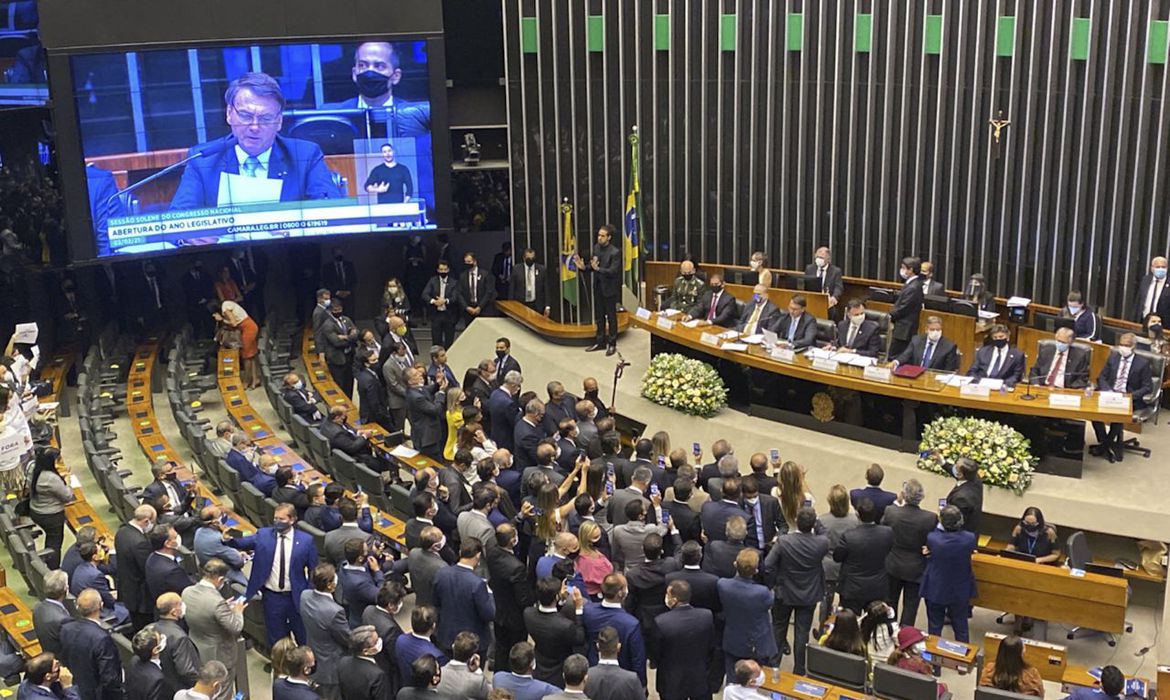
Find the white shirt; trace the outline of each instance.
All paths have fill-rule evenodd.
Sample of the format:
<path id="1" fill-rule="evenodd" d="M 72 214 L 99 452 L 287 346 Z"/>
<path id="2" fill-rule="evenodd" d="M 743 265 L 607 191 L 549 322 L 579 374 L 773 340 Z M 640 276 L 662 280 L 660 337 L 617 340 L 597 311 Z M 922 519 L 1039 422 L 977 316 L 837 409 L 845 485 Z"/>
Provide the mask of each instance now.
<path id="1" fill-rule="evenodd" d="M 990 363 L 989 363 L 986 376 L 990 378 L 995 378 L 993 374 L 998 374 L 1002 371 L 1004 363 L 1006 363 L 1008 354 L 1010 347 L 1006 345 L 1002 348 L 994 348 Z"/>
<path id="2" fill-rule="evenodd" d="M 265 588 L 273 591 L 284 592 L 291 592 L 291 560 L 293 545 L 293 533 L 291 529 L 285 533 L 277 533 L 272 569 L 265 583 Z M 281 538 L 285 538 L 284 555 L 285 582 L 283 589 L 280 585 L 279 578 L 280 568 Z"/>
<path id="3" fill-rule="evenodd" d="M 259 178 L 267 178 L 268 174 L 268 168 L 272 150 L 271 147 L 254 157 L 260 162 L 254 175 Z M 235 145 L 234 150 L 239 166 L 239 173 L 246 176 L 246 171 L 244 167 L 244 162 L 250 157 L 239 145 Z"/>
<path id="4" fill-rule="evenodd" d="M 1143 306 L 1143 317 L 1152 313 L 1157 308 L 1157 301 L 1163 292 L 1166 279 L 1159 280 L 1154 278 L 1147 293 Z"/>
<path id="5" fill-rule="evenodd" d="M 1065 387 L 1065 374 L 1067 369 L 1068 355 L 1068 351 L 1064 352 L 1055 352 L 1052 363 L 1049 368 L 1048 374 L 1051 374 L 1052 370 L 1059 361 L 1059 368 L 1052 382 L 1052 386 L 1063 388 Z M 1048 379 L 1046 374 L 1045 379 Z"/>
<path id="6" fill-rule="evenodd" d="M 535 279 L 535 272 L 536 268 L 535 264 L 531 265 L 525 264 L 525 277 L 526 281 L 525 288 L 525 301 L 530 302 L 535 301 L 535 288 L 536 284 Z"/>
<path id="7" fill-rule="evenodd" d="M 758 689 L 746 686 L 735 684 L 728 684 L 725 688 L 722 696 L 723 700 L 745 700 L 762 698 L 766 697 Z"/>

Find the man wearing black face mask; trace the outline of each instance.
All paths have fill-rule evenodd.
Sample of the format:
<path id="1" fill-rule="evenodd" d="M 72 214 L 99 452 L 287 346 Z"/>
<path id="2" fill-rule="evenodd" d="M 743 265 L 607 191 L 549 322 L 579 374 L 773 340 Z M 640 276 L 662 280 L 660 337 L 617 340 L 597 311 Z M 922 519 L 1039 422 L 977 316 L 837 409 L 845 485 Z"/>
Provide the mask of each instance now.
<path id="1" fill-rule="evenodd" d="M 357 287 L 357 280 L 356 271 L 353 263 L 345 258 L 340 248 L 334 248 L 332 261 L 322 264 L 321 271 L 322 286 L 332 292 L 332 297 L 344 300 L 351 296 L 351 291 Z"/>
<path id="2" fill-rule="evenodd" d="M 674 281 L 670 292 L 664 301 L 664 308 L 683 310 L 691 309 L 697 302 L 705 287 L 703 281 L 697 277 L 694 262 L 685 261 L 680 264 L 680 274 Z"/>
<path id="3" fill-rule="evenodd" d="M 996 324 L 989 329 L 990 342 L 979 349 L 967 375 L 979 379 L 1001 379 L 1009 389 L 1020 381 L 1026 364 L 1025 355 L 1022 351 L 1008 345 L 1009 331 L 1006 325 Z"/>
<path id="4" fill-rule="evenodd" d="M 355 108 L 371 110 L 373 122 L 380 123 L 384 121 L 388 124 L 386 137 L 408 137 L 430 134 L 430 105 L 426 102 L 409 102 L 392 93 L 403 77 L 398 53 L 392 44 L 385 42 L 366 42 L 358 46 L 355 52 L 352 77 L 359 95 L 337 104 L 327 105 L 327 108 Z"/>
<path id="5" fill-rule="evenodd" d="M 512 270 L 510 299 L 520 301 L 533 310 L 548 316 L 551 310 L 547 303 L 547 284 L 546 269 L 543 264 L 536 262 L 536 254 L 533 249 L 529 248 L 523 251 L 523 263 Z"/>
<path id="6" fill-rule="evenodd" d="M 497 387 L 503 384 L 503 379 L 511 371 L 522 373 L 521 365 L 511 354 L 511 348 L 510 339 L 506 337 L 501 337 L 496 340 L 495 346 L 496 370 L 492 380 L 493 387 Z"/>
<path id="7" fill-rule="evenodd" d="M 590 282 L 594 305 L 594 318 L 597 329 L 596 342 L 586 351 L 597 351 L 604 348 L 608 357 L 616 353 L 617 327 L 617 308 L 620 301 L 622 285 L 623 254 L 621 249 L 612 243 L 616 233 L 616 228 L 609 225 L 601 225 L 598 230 L 596 244 L 593 249 L 591 259 L 588 263 L 578 254 L 575 259 L 578 270 Z"/>
<path id="8" fill-rule="evenodd" d="M 708 289 L 688 311 L 684 320 L 699 319 L 702 325 L 712 325 L 724 327 L 731 327 L 736 321 L 735 313 L 736 309 L 735 299 L 731 294 L 724 291 L 724 281 L 721 274 L 711 274 Z"/>
<path id="9" fill-rule="evenodd" d="M 437 273 L 427 284 L 423 291 L 423 298 L 430 307 L 430 314 L 432 326 L 432 335 L 434 343 L 445 348 L 450 347 L 455 339 L 455 328 L 463 302 L 460 286 L 456 278 L 450 276 L 450 267 L 446 260 L 440 259 L 437 265 Z"/>
<path id="10" fill-rule="evenodd" d="M 153 465 L 151 470 L 154 480 L 143 489 L 142 496 L 144 502 L 148 502 L 164 494 L 168 496 L 175 516 L 186 516 L 191 514 L 194 503 L 194 493 L 189 493 L 186 487 L 179 481 L 175 463 L 165 457 L 160 459 Z"/>

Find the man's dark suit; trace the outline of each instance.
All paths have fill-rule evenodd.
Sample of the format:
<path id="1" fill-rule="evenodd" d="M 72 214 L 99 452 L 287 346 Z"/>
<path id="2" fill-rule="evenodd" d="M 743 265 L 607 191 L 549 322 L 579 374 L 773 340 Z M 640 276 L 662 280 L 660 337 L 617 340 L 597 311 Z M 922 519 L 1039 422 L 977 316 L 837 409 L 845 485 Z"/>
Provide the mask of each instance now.
<path id="1" fill-rule="evenodd" d="M 383 124 L 386 136 L 391 138 L 416 137 L 431 134 L 431 109 L 429 101 L 408 101 L 394 94 L 392 102 L 377 106 L 360 106 L 370 113 L 374 123 Z M 359 98 L 355 96 L 337 103 L 327 103 L 323 109 L 359 109 Z"/>
<path id="2" fill-rule="evenodd" d="M 126 524 L 119 528 L 115 535 L 115 549 L 118 553 L 119 564 L 115 578 L 119 599 L 129 610 L 135 628 L 139 628 L 153 620 L 154 610 L 154 599 L 149 597 L 147 589 L 146 569 L 147 559 L 153 551 L 145 534 L 132 524 Z"/>
<path id="3" fill-rule="evenodd" d="M 548 281 L 545 266 L 539 263 L 534 263 L 534 298 L 531 302 L 526 300 L 526 265 L 522 263 L 513 268 L 510 286 L 510 298 L 523 303 L 533 310 L 542 313 L 548 304 Z"/>
<path id="4" fill-rule="evenodd" d="M 956 345 L 949 339 L 941 337 L 932 350 L 927 368 L 948 372 L 958 371 L 960 364 L 959 352 Z M 928 340 L 925 334 L 916 334 L 910 341 L 909 345 L 895 358 L 899 365 L 912 365 L 923 366 L 923 361 Z"/>
<path id="5" fill-rule="evenodd" d="M 1152 273 L 1147 272 L 1140 281 L 1133 311 L 1132 320 L 1136 322 L 1144 322 L 1145 318 L 1143 312 L 1151 285 L 1157 282 Z M 1152 305 L 1151 313 L 1159 315 L 1165 325 L 1170 317 L 1170 279 L 1163 279 L 1162 288 L 1159 295 Z"/>
<path id="6" fill-rule="evenodd" d="M 851 347 L 854 352 L 862 356 L 877 357 L 882 353 L 882 342 L 878 325 L 868 319 L 862 322 L 853 339 L 852 345 L 849 344 L 850 322 L 846 318 L 837 324 L 837 336 L 836 345 L 840 348 Z"/>
<path id="7" fill-rule="evenodd" d="M 61 655 L 61 639 L 60 635 L 62 626 L 72 620 L 72 616 L 59 602 L 45 599 L 38 602 L 33 609 L 33 626 L 43 651 Z"/>
<path id="8" fill-rule="evenodd" d="M 322 264 L 320 273 L 321 287 L 329 290 L 335 295 L 342 291 L 347 291 L 351 292 L 357 288 L 357 276 L 354 263 L 346 259 L 339 260 L 330 260 Z"/>
<path id="9" fill-rule="evenodd" d="M 903 350 L 914 333 L 918 330 L 920 313 L 923 307 L 924 299 L 922 281 L 920 277 L 915 276 L 907 280 L 899 292 L 889 313 L 890 320 L 893 325 L 891 336 L 890 354 L 898 354 Z"/>
<path id="10" fill-rule="evenodd" d="M 373 572 L 362 566 L 360 570 L 342 566 L 338 572 L 339 580 L 339 587 L 343 594 L 349 624 L 352 629 L 361 625 L 362 616 L 367 607 L 374 606 L 380 588 L 384 581 L 384 575 L 381 571 Z"/>
<path id="11" fill-rule="evenodd" d="M 750 525 L 745 542 L 748 546 L 758 549 L 764 549 L 772 544 L 778 533 L 787 530 L 787 524 L 783 515 L 779 499 L 766 493 L 759 493 L 758 502 L 755 506 L 745 499 L 743 503 L 743 509 L 750 514 L 748 521 Z M 759 526 L 755 525 L 757 508 L 759 513 Z M 763 530 L 763 541 L 759 541 L 759 528 Z"/>
<path id="12" fill-rule="evenodd" d="M 886 509 L 882 522 L 892 530 L 894 535 L 893 546 L 886 560 L 886 569 L 890 583 L 889 599 L 895 606 L 901 596 L 900 626 L 914 626 L 920 602 L 919 586 L 926 562 L 922 550 L 928 536 L 936 527 L 939 519 L 935 513 L 907 503 L 901 506 L 891 506 Z"/>
<path id="13" fill-rule="evenodd" d="M 497 388 L 491 395 L 484 411 L 490 416 L 491 439 L 500 448 L 511 450 L 514 448 L 515 425 L 520 418 L 518 402 L 505 388 Z"/>
<path id="14" fill-rule="evenodd" d="M 963 529 L 979 536 L 980 532 L 983 497 L 983 483 L 979 477 L 975 476 L 972 480 L 956 485 L 947 496 L 947 505 L 955 505 L 961 512 L 964 519 Z"/>
<path id="15" fill-rule="evenodd" d="M 305 638 L 305 629 L 299 611 L 299 602 L 302 592 L 308 588 L 308 578 L 319 560 L 312 535 L 293 529 L 289 534 L 292 549 L 288 577 L 291 593 L 274 593 L 266 590 L 262 601 L 269 644 L 293 632 L 300 644 Z M 254 535 L 226 541 L 229 547 L 254 552 L 245 598 L 252 599 L 266 584 L 277 556 L 278 535 L 273 527 L 260 528 Z"/>
<path id="16" fill-rule="evenodd" d="M 477 306 L 481 309 L 479 316 L 472 316 L 464 311 L 463 318 L 467 326 L 475 318 L 494 315 L 496 292 L 490 274 L 485 273 L 483 269 L 476 267 L 477 280 L 474 291 L 475 299 L 472 299 L 473 293 L 471 282 L 471 269 L 466 270 L 459 275 L 459 280 L 462 292 L 461 304 L 465 307 L 473 307 Z"/>
<path id="17" fill-rule="evenodd" d="M 281 677 L 272 683 L 272 700 L 319 700 L 320 696 L 313 688 L 306 684 L 294 683 L 285 677 Z"/>
<path id="18" fill-rule="evenodd" d="M 714 325 L 727 328 L 733 327 L 737 321 L 736 314 L 736 301 L 733 295 L 724 290 L 720 292 L 719 297 L 716 301 L 714 315 L 710 313 L 714 292 L 709 289 L 700 296 L 696 304 L 687 310 L 687 314 L 697 319 L 708 320 Z"/>
<path id="19" fill-rule="evenodd" d="M 1131 358 L 1126 382 L 1125 391 L 1131 394 L 1133 411 L 1141 410 L 1147 406 L 1145 399 L 1152 391 L 1152 372 L 1151 363 L 1144 357 L 1135 353 Z M 1120 457 L 1122 452 L 1119 446 L 1123 435 L 1123 423 L 1112 423 L 1107 430 L 1104 423 L 1093 421 L 1093 427 L 1099 444 L 1112 447 L 1115 456 Z M 1123 360 L 1117 352 L 1111 352 L 1097 379 L 1096 385 L 1099 391 L 1113 391 Z"/>
<path id="20" fill-rule="evenodd" d="M 179 622 L 168 619 L 162 619 L 155 623 L 155 630 L 167 638 L 167 645 L 160 657 L 161 668 L 167 683 L 167 698 L 173 698 L 174 693 L 181 689 L 193 686 L 197 679 L 200 663 L 199 653 L 194 643 Z"/>
<path id="21" fill-rule="evenodd" d="M 945 285 L 932 279 L 925 279 L 920 276 L 918 280 L 919 285 L 922 287 L 924 296 L 928 295 L 933 296 L 945 296 Z"/>
<path id="22" fill-rule="evenodd" d="M 889 586 L 885 563 L 894 541 L 892 529 L 883 525 L 863 524 L 845 532 L 833 552 L 834 560 L 842 563 L 838 591 L 842 604 L 860 615 L 867 604 L 874 600 L 883 600 L 888 596 Z"/>
<path id="23" fill-rule="evenodd" d="M 342 700 L 393 700 L 394 696 L 386 673 L 378 664 L 366 659 L 348 655 L 338 662 L 338 675 Z"/>
<path id="24" fill-rule="evenodd" d="M 542 612 L 535 605 L 524 609 L 523 618 L 527 631 L 534 641 L 536 664 L 535 678 L 556 685 L 563 685 L 563 662 L 572 653 L 583 653 L 585 646 L 585 632 L 582 622 L 582 616 L 572 613 L 571 606 L 566 615 L 561 612 Z"/>
<path id="25" fill-rule="evenodd" d="M 782 648 L 787 637 L 789 619 L 795 614 L 794 642 L 792 646 L 794 654 L 794 673 L 804 675 L 806 651 L 815 608 L 824 596 L 824 582 L 823 559 L 829 552 L 829 541 L 826 536 L 796 531 L 779 537 L 764 561 L 765 579 L 774 584 L 775 600 L 773 611 L 773 627 L 778 646 Z"/>
<path id="26" fill-rule="evenodd" d="M 1014 347 L 1009 347 L 1007 357 L 1000 364 L 993 375 L 989 373 L 996 348 L 991 345 L 985 345 L 977 350 L 974 360 L 967 373 L 971 377 L 978 379 L 986 378 L 997 379 L 1002 379 L 1006 387 L 1011 387 L 1020 381 L 1025 370 L 1026 357 L 1022 350 Z"/>
<path id="27" fill-rule="evenodd" d="M 280 201 L 287 202 L 340 197 L 340 191 L 333 181 L 333 174 L 326 165 L 321 148 L 314 142 L 276 135 L 269 158 L 266 178 L 282 180 Z M 217 154 L 195 158 L 187 163 L 175 194 L 169 206 L 173 210 L 185 210 L 217 207 L 221 173 L 240 175 L 240 165 L 234 146 L 230 145 Z M 205 150 L 224 146 L 225 138 L 197 145 L 187 151 L 188 157 Z"/>
<path id="28" fill-rule="evenodd" d="M 182 278 L 182 282 L 187 309 L 188 319 L 194 326 L 199 337 L 209 337 L 213 331 L 213 324 L 208 305 L 210 301 L 216 299 L 212 276 L 202 269 L 191 268 Z"/>
<path id="29" fill-rule="evenodd" d="M 289 404 L 294 415 L 300 416 L 311 425 L 320 421 L 322 417 L 316 402 L 312 400 L 307 390 L 300 390 L 287 386 L 282 388 L 281 393 L 282 398 Z"/>
<path id="30" fill-rule="evenodd" d="M 689 540 L 700 541 L 702 527 L 700 515 L 690 508 L 686 503 L 675 501 L 664 505 L 679 532 L 681 541 L 685 542 Z"/>
<path id="31" fill-rule="evenodd" d="M 622 668 L 636 673 L 643 687 L 646 685 L 646 660 L 644 640 L 638 620 L 623 609 L 597 603 L 588 603 L 583 612 L 583 622 L 588 645 L 587 656 L 592 664 L 596 664 L 598 657 L 596 642 L 597 636 L 601 629 L 607 626 L 613 626 L 618 633 L 621 645 L 618 660 Z M 529 631 L 533 630 L 530 624 Z"/>
<path id="32" fill-rule="evenodd" d="M 792 347 L 796 350 L 803 350 L 815 344 L 817 335 L 817 319 L 810 313 L 805 312 L 801 314 L 796 322 L 796 327 L 792 339 Z M 793 320 L 790 314 L 783 314 L 774 329 L 780 341 L 788 341 Z"/>
<path id="33" fill-rule="evenodd" d="M 721 614 L 722 608 L 717 585 L 720 577 L 708 572 L 697 569 L 684 568 L 666 575 L 667 586 L 675 580 L 684 580 L 690 585 L 692 593 L 692 605 L 710 610 L 717 615 Z"/>
<path id="34" fill-rule="evenodd" d="M 646 696 L 646 691 L 637 675 L 619 666 L 610 664 L 598 664 L 590 667 L 584 688 L 585 696 L 591 700 L 640 700 Z"/>
<path id="35" fill-rule="evenodd" d="M 578 273 L 587 279 L 591 285 L 597 330 L 596 343 L 600 345 L 615 345 L 617 337 L 617 307 L 620 302 L 622 285 L 623 255 L 620 239 L 611 239 L 607 245 L 594 245 L 591 255 L 598 260 L 598 269 L 594 271 L 588 258 Z"/>
<path id="36" fill-rule="evenodd" d="M 383 643 L 383 650 L 375 658 L 381 668 L 387 675 L 387 685 L 389 697 L 393 697 L 402 685 L 395 653 L 397 638 L 402 635 L 403 631 L 394 617 L 386 611 L 375 606 L 369 606 L 362 614 L 361 624 L 374 626 Z"/>
<path id="37" fill-rule="evenodd" d="M 156 600 L 160 595 L 170 592 L 181 594 L 183 590 L 194 583 L 190 577 L 173 557 L 156 551 L 151 553 L 146 562 L 146 573 L 147 591 L 150 600 Z"/>
<path id="38" fill-rule="evenodd" d="M 655 623 L 656 617 L 665 611 L 666 575 L 680 569 L 680 564 L 673 557 L 661 558 L 651 561 L 647 561 L 639 566 L 627 569 L 626 574 L 629 592 L 623 606 L 638 618 L 646 644 L 648 660 L 656 663 L 660 657 L 659 632 Z"/>
<path id="39" fill-rule="evenodd" d="M 712 500 L 702 505 L 700 514 L 703 530 L 709 541 L 726 540 L 726 523 L 733 516 L 741 516 L 747 521 L 749 533 L 754 529 L 753 517 L 738 503 L 723 500 L 717 501 Z"/>
<path id="40" fill-rule="evenodd" d="M 735 576 L 735 561 L 740 552 L 747 548 L 746 544 L 739 542 L 734 543 L 728 540 L 711 540 L 705 545 L 702 563 L 702 570 L 722 578 L 729 578 Z"/>
<path id="41" fill-rule="evenodd" d="M 434 343 L 449 349 L 454 341 L 455 326 L 461 315 L 464 304 L 458 278 L 452 274 L 448 274 L 443 292 L 443 298 L 447 301 L 442 309 L 430 302 L 439 298 L 442 281 L 438 276 L 432 277 L 427 283 L 423 290 L 422 297 L 431 320 L 432 335 Z"/>
<path id="42" fill-rule="evenodd" d="M 386 390 L 381 378 L 373 369 L 367 367 L 360 370 L 357 374 L 357 384 L 360 403 L 360 418 L 363 424 L 376 423 L 388 431 L 393 431 L 402 426 L 396 426 L 390 412 Z"/>
<path id="43" fill-rule="evenodd" d="M 708 675 L 711 664 L 719 662 L 714 658 L 717 642 L 713 614 L 709 610 L 685 604 L 662 613 L 655 618 L 661 645 L 657 671 L 657 690 L 661 700 L 710 700 L 712 694 L 708 684 Z"/>
<path id="44" fill-rule="evenodd" d="M 771 618 L 774 596 L 770 588 L 737 576 L 720 580 L 717 584 L 725 620 L 722 645 L 725 656 L 725 666 L 729 672 L 734 668 L 734 660 L 747 659 L 766 661 L 776 657 L 778 650 L 772 628 Z"/>
<path id="45" fill-rule="evenodd" d="M 450 649 L 457 634 L 463 631 L 472 631 L 478 635 L 480 642 L 480 654 L 486 654 L 491 638 L 491 623 L 496 615 L 495 602 L 487 583 L 471 569 L 458 564 L 442 569 L 436 574 L 433 587 L 435 605 L 439 613 L 438 623 L 435 630 L 435 641 L 442 650 Z"/>
<path id="46" fill-rule="evenodd" d="M 496 648 L 496 668 L 507 668 L 508 654 L 515 643 L 526 640 L 528 635 L 524 620 L 525 611 L 533 606 L 536 599 L 532 583 L 527 579 L 527 567 L 515 554 L 501 547 L 491 547 L 486 553 L 490 587 L 495 600 L 496 616 L 493 622 Z M 542 677 L 547 682 L 554 682 Z"/>
<path id="47" fill-rule="evenodd" d="M 441 448 L 445 410 L 445 392 L 440 392 L 439 385 L 432 384 L 419 387 L 412 387 L 407 389 L 407 412 L 411 427 L 411 438 L 415 449 L 437 459 L 441 459 Z"/>
<path id="48" fill-rule="evenodd" d="M 821 292 L 840 300 L 844 292 L 843 279 L 843 273 L 840 267 L 828 263 L 824 269 L 824 273 L 821 284 Z M 819 277 L 820 270 L 815 263 L 806 266 L 804 274 L 808 277 Z"/>
<path id="49" fill-rule="evenodd" d="M 108 632 L 93 620 L 75 620 L 64 625 L 61 630 L 62 652 L 61 662 L 73 673 L 73 682 L 82 700 L 123 700 L 123 669 L 117 646 Z"/>
<path id="50" fill-rule="evenodd" d="M 1091 352 L 1085 348 L 1073 344 L 1068 350 L 1063 360 L 1064 380 L 1064 387 L 1070 389 L 1083 388 L 1089 385 L 1090 379 L 1089 373 Z M 1053 363 L 1056 356 L 1056 348 L 1054 344 L 1044 344 L 1039 347 L 1037 358 L 1029 373 L 1029 378 L 1032 383 L 1046 386 L 1048 376 L 1053 368 Z"/>
<path id="51" fill-rule="evenodd" d="M 897 494 L 881 489 L 880 486 L 867 486 L 863 488 L 853 489 L 849 492 L 851 506 L 856 510 L 863 499 L 868 498 L 873 504 L 877 513 L 876 522 L 882 522 L 883 515 L 886 509 L 897 500 Z"/>
<path id="52" fill-rule="evenodd" d="M 755 312 L 756 304 L 752 303 L 746 304 L 740 317 L 736 324 L 735 328 L 743 333 L 762 334 L 764 330 L 773 330 L 782 313 L 770 300 L 765 300 L 762 307 L 754 329 L 748 329 L 747 325 Z"/>
<path id="53" fill-rule="evenodd" d="M 125 669 L 125 676 L 126 700 L 169 700 L 174 697 L 172 692 L 168 696 L 166 682 L 161 668 L 150 660 L 144 661 L 136 656 Z"/>
<path id="54" fill-rule="evenodd" d="M 266 496 L 270 496 L 275 487 L 275 480 L 273 476 L 263 472 L 245 455 L 240 451 L 234 448 L 227 453 L 225 462 L 237 472 L 241 480 L 251 483 Z"/>
<path id="55" fill-rule="evenodd" d="M 521 417 L 516 423 L 514 429 L 513 446 L 514 467 L 521 470 L 537 464 L 536 451 L 537 445 L 546 435 L 540 424 L 532 425 L 525 417 Z"/>

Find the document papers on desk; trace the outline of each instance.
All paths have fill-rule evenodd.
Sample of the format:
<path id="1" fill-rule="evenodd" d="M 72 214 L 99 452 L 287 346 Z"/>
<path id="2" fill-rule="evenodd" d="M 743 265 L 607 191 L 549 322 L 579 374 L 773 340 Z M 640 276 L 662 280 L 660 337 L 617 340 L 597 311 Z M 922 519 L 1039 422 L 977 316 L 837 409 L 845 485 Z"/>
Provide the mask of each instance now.
<path id="1" fill-rule="evenodd" d="M 745 336 L 739 340 L 743 343 L 750 344 L 762 344 L 764 337 L 762 334 L 752 334 L 754 335 Z"/>
<path id="2" fill-rule="evenodd" d="M 834 351 L 822 348 L 810 347 L 806 354 L 811 360 L 822 359 L 828 359 L 837 355 Z"/>
<path id="3" fill-rule="evenodd" d="M 979 380 L 979 385 L 986 387 L 991 391 L 1000 391 L 1004 386 L 1004 381 L 1001 379 L 983 378 Z"/>
<path id="4" fill-rule="evenodd" d="M 668 318 L 672 318 L 676 315 L 680 314 L 682 312 L 678 309 L 666 308 L 668 309 L 660 310 L 659 314 Z"/>
<path id="5" fill-rule="evenodd" d="M 691 329 L 699 327 L 703 323 L 703 319 L 693 319 L 691 320 L 682 322 L 682 325 L 687 328 L 691 328 Z"/>
<path id="6" fill-rule="evenodd" d="M 1012 296 L 1007 300 L 1006 305 L 1010 308 L 1027 307 L 1030 303 L 1032 299 L 1018 296 Z"/>
<path id="7" fill-rule="evenodd" d="M 400 444 L 400 445 L 394 447 L 390 452 L 392 456 L 403 459 L 411 459 L 418 456 L 419 452 L 418 451 Z"/>
<path id="8" fill-rule="evenodd" d="M 998 318 L 999 314 L 992 311 L 988 311 L 980 309 L 977 313 L 979 319 L 988 320 L 992 320 Z"/>
<path id="9" fill-rule="evenodd" d="M 738 342 L 726 342 L 722 345 L 722 349 L 728 351 L 745 351 L 748 349 L 748 345 L 744 343 Z"/>
<path id="10" fill-rule="evenodd" d="M 957 387 L 961 387 L 966 385 L 973 381 L 973 378 L 966 376 L 954 374 L 946 374 L 937 376 L 937 381 L 946 386 Z"/>
<path id="11" fill-rule="evenodd" d="M 724 339 L 733 339 L 739 336 L 738 331 L 734 330 L 726 330 L 718 335 L 719 338 Z"/>
<path id="12" fill-rule="evenodd" d="M 280 201 L 283 180 L 266 178 L 249 177 L 231 173 L 221 172 L 219 185 L 217 206 L 222 207 L 234 205 L 271 202 L 276 202 Z"/>

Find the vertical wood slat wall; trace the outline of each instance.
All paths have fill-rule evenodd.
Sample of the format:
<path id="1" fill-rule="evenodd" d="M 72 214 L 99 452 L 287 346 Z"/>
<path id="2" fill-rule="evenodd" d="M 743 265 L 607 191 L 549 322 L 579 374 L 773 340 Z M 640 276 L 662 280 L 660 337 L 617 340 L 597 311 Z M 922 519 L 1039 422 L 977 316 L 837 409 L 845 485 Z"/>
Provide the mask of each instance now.
<path id="1" fill-rule="evenodd" d="M 556 278 L 560 199 L 574 203 L 576 234 L 584 247 L 600 223 L 621 223 L 629 172 L 628 132 L 636 123 L 641 133 L 643 228 L 650 259 L 677 259 L 687 249 L 704 261 L 744 264 L 752 250 L 765 250 L 773 267 L 803 268 L 818 245 L 828 244 L 847 275 L 894 279 L 900 257 L 914 253 L 935 261 L 938 279 L 957 289 L 972 272 L 984 272 L 993 291 L 1059 305 L 1069 289 L 1080 289 L 1108 315 L 1128 315 L 1150 257 L 1166 253 L 1170 222 L 1167 192 L 1170 116 L 1163 99 L 1168 92 L 1166 0 L 503 0 L 512 182 L 512 219 L 516 247 L 533 246 Z M 1008 121 L 997 154 L 989 121 L 1001 112 Z"/>

